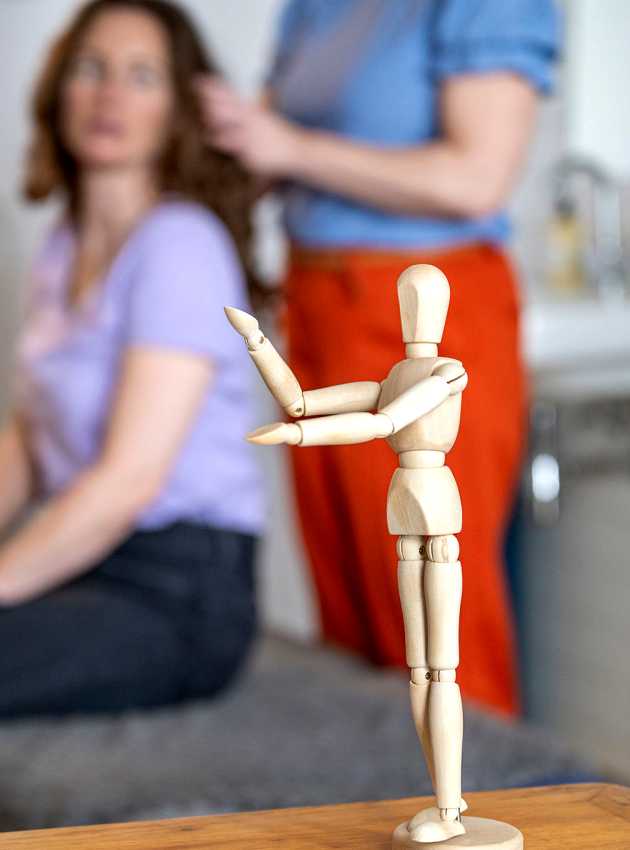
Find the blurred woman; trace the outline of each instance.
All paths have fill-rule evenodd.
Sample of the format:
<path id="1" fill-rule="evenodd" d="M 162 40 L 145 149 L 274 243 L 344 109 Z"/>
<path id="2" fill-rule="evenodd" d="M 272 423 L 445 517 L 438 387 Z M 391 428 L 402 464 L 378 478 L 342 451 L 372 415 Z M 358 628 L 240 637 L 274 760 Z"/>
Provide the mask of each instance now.
<path id="1" fill-rule="evenodd" d="M 248 304 L 242 265 L 247 266 L 249 181 L 232 158 L 206 148 L 192 79 L 200 72 L 216 73 L 187 17 L 165 0 L 95 0 L 84 7 L 51 52 L 34 95 L 35 130 L 25 194 L 34 201 L 61 193 L 66 213 L 50 234 L 36 262 L 19 354 L 16 408 L 0 436 L 0 527 L 5 527 L 37 498 L 45 504 L 0 547 L 0 639 L 5 648 L 0 661 L 0 715 L 117 710 L 215 694 L 232 678 L 244 659 L 255 629 L 253 554 L 263 515 L 258 475 L 241 437 L 249 424 L 247 359 L 223 315 L 223 304 Z"/>
<path id="2" fill-rule="evenodd" d="M 403 354 L 395 285 L 399 273 L 413 262 L 433 263 L 443 270 L 451 283 L 451 304 L 441 354 L 464 360 L 470 379 L 464 400 L 462 430 L 448 462 L 460 485 L 465 525 L 460 539 L 466 582 L 461 623 L 461 665 L 458 676 L 464 695 L 504 712 L 515 712 L 518 703 L 511 620 L 500 552 L 519 468 L 524 437 L 524 376 L 518 348 L 518 299 L 516 282 L 503 248 L 510 229 L 503 209 L 525 154 L 534 121 L 537 92 L 548 91 L 558 29 L 551 0 L 348 0 L 332 4 L 313 0 L 289 0 L 283 16 L 276 59 L 264 104 L 246 103 L 219 80 L 207 80 L 199 86 L 211 143 L 232 154 L 265 181 L 284 181 L 286 226 L 292 245 L 286 283 L 289 361 L 304 389 L 351 381 L 382 379 Z M 379 664 L 405 665 L 403 628 L 397 589 L 395 546 L 385 526 L 386 490 L 397 460 L 385 443 L 292 450 L 299 513 L 318 595 L 324 637 L 357 651 Z"/>

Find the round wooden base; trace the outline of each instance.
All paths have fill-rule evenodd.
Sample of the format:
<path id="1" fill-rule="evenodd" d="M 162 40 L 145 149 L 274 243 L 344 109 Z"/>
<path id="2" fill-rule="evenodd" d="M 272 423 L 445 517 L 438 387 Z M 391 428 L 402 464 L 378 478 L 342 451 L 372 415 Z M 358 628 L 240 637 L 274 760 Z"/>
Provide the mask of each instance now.
<path id="1" fill-rule="evenodd" d="M 398 826 L 393 834 L 392 847 L 396 850 L 450 850 L 450 848 L 469 848 L 469 850 L 523 850 L 524 845 L 522 832 L 508 824 L 490 819 L 464 816 L 462 821 L 467 833 L 441 842 L 421 843 L 411 840 L 406 822 Z"/>

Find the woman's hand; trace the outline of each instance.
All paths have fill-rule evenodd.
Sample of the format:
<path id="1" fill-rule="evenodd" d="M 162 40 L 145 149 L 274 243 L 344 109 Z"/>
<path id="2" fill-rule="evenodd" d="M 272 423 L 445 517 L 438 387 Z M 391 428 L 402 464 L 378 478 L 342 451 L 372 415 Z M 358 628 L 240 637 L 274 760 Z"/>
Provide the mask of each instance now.
<path id="1" fill-rule="evenodd" d="M 293 173 L 300 158 L 301 142 L 304 132 L 300 127 L 283 118 L 266 105 L 246 100 L 220 78 L 207 75 L 199 78 L 196 83 L 209 144 L 221 151 L 233 155 L 251 172 L 260 176 L 274 178 L 289 176 Z"/>

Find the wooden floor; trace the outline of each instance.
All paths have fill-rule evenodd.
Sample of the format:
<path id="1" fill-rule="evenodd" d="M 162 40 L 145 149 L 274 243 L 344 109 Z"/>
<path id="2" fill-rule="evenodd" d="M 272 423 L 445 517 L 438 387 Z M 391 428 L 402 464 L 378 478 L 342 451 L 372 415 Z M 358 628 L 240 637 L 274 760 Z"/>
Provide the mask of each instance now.
<path id="1" fill-rule="evenodd" d="M 423 798 L 311 808 L 299 808 L 160 821 L 0 834 L 0 850 L 159 850 L 245 850 L 250 847 L 262 850 L 383 850 L 390 847 L 392 830 L 430 801 Z M 471 815 L 509 821 L 524 833 L 526 850 L 630 850 L 630 789 L 619 786 L 590 784 L 467 794 Z"/>

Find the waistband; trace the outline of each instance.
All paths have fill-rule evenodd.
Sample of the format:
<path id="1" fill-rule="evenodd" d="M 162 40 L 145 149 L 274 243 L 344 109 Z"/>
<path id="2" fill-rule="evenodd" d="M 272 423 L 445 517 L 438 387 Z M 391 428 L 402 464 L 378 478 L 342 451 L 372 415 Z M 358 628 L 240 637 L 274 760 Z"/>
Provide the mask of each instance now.
<path id="1" fill-rule="evenodd" d="M 421 248 L 384 249 L 360 246 L 352 247 L 312 247 L 291 243 L 289 247 L 289 260 L 291 265 L 306 268 L 316 268 L 333 270 L 351 266 L 386 266 L 399 265 L 404 266 L 420 263 L 427 263 L 440 266 L 440 262 L 459 263 L 475 262 L 487 256 L 501 257 L 505 256 L 502 247 L 488 243 L 471 243 L 464 245 L 447 246 L 435 249 Z"/>

